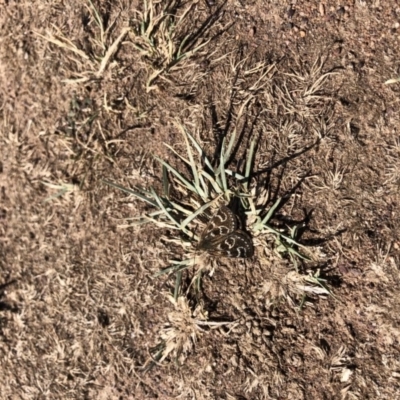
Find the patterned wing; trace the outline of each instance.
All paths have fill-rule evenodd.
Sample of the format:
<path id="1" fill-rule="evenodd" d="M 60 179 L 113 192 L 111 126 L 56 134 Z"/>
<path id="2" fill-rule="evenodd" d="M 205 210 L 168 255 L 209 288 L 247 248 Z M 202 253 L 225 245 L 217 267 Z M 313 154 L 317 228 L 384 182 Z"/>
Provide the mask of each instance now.
<path id="1" fill-rule="evenodd" d="M 234 258 L 247 258 L 252 257 L 254 253 L 254 249 L 252 241 L 249 235 L 243 231 L 237 230 L 221 238 L 218 241 L 213 249 L 209 250 L 209 253 L 215 256 L 229 257 Z"/>
<path id="2" fill-rule="evenodd" d="M 238 226 L 238 220 L 236 215 L 226 206 L 222 206 L 217 212 L 211 219 L 205 228 L 200 237 L 200 241 L 198 247 L 199 250 L 208 250 L 214 247 L 219 239 L 237 230 Z"/>
<path id="3" fill-rule="evenodd" d="M 243 231 L 238 230 L 227 236 L 223 242 L 219 246 L 224 253 L 229 257 L 242 258 L 247 258 L 252 257 L 254 253 L 254 249 L 251 237 Z"/>
<path id="4" fill-rule="evenodd" d="M 249 235 L 240 229 L 240 222 L 238 217 L 226 206 L 222 206 L 211 219 L 202 233 L 200 239 L 197 249 L 206 251 L 212 255 L 224 257 L 245 258 L 253 256 L 254 251 L 253 244 Z"/>

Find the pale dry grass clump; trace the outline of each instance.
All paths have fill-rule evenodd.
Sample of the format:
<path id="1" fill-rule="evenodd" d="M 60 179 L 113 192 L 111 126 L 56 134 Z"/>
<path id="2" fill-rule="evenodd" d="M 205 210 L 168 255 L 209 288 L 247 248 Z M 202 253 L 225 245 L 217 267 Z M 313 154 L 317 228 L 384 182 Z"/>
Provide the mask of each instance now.
<path id="1" fill-rule="evenodd" d="M 155 355 L 156 360 L 161 363 L 168 357 L 174 360 L 180 364 L 184 362 L 187 356 L 193 349 L 197 341 L 197 337 L 201 334 L 202 330 L 198 324 L 195 315 L 199 313 L 199 310 L 193 312 L 190 307 L 186 298 L 181 296 L 176 299 L 169 295 L 169 299 L 175 309 L 169 313 L 167 318 L 168 320 L 161 329 L 160 336 L 161 342 L 161 346 L 160 356 Z"/>

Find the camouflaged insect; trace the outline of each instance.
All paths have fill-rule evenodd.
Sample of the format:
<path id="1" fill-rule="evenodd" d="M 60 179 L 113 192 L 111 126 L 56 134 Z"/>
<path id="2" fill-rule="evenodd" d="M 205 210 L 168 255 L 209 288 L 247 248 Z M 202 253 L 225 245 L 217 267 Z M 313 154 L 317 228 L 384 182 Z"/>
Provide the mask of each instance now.
<path id="1" fill-rule="evenodd" d="M 228 207 L 222 206 L 208 223 L 201 235 L 197 249 L 205 251 L 214 256 L 238 258 L 247 258 L 252 256 L 254 252 L 253 242 L 247 233 L 240 229 L 240 222 L 239 217 L 232 212 Z"/>

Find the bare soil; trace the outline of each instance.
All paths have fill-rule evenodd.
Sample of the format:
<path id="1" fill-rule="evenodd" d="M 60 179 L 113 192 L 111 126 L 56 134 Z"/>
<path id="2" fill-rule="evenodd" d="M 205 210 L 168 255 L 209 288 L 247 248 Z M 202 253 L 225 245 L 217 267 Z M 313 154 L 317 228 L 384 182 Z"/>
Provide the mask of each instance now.
<path id="1" fill-rule="evenodd" d="M 156 19 L 154 52 L 149 51 L 140 26 L 146 2 L 122 0 L 118 2 L 86 1 L 53 2 L 0 0 L 0 398 L 14 399 L 400 399 L 400 277 L 399 273 L 400 177 L 400 83 L 384 84 L 386 80 L 400 76 L 400 8 L 396 1 L 239 1 L 147 2 L 157 18 L 165 6 L 183 21 L 174 40 L 178 44 L 189 38 L 184 51 L 202 47 L 152 79 L 152 74 L 165 66 L 162 50 L 168 32 L 161 32 Z M 256 255 L 248 260 L 217 259 L 218 267 L 204 276 L 201 297 L 183 296 L 178 303 L 169 300 L 175 284 L 174 276 L 153 277 L 182 251 L 164 239 L 172 233 L 149 225 L 133 226 L 131 219 L 152 210 L 150 206 L 102 183 L 104 178 L 128 187 L 161 188 L 161 168 L 152 155 L 182 166 L 163 142 L 180 151 L 186 147 L 175 122 L 180 121 L 212 155 L 236 126 L 239 134 L 236 155 L 229 163 L 235 169 L 253 138 L 257 138 L 254 180 L 267 189 L 272 201 L 281 196 L 287 200 L 272 221 L 275 226 L 301 226 L 300 242 L 308 247 L 312 261 L 301 263 L 297 274 L 290 259 L 277 257 L 272 238 L 266 250 L 256 243 Z M 185 347 L 150 365 L 154 349 L 171 333 L 182 336 Z M 332 295 L 299 290 L 299 275 L 321 276 Z M 194 271 L 189 269 L 183 275 L 183 287 L 188 288 Z M 192 321 L 200 319 L 217 323 L 200 326 Z"/>

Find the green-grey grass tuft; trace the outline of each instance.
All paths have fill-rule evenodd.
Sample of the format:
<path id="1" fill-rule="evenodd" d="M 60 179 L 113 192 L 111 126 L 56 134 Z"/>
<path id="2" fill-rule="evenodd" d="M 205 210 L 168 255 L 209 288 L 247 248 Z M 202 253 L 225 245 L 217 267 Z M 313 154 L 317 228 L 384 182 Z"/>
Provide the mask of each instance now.
<path id="1" fill-rule="evenodd" d="M 253 235 L 256 245 L 262 249 L 258 253 L 259 257 L 263 257 L 263 253 L 271 251 L 265 239 L 265 235 L 273 235 L 275 239 L 275 251 L 281 255 L 288 255 L 296 268 L 298 259 L 309 259 L 299 250 L 306 248 L 296 241 L 296 228 L 287 229 L 287 232 L 273 228 L 269 223 L 281 202 L 280 198 L 268 209 L 268 196 L 251 181 L 252 175 L 251 167 L 255 154 L 255 138 L 251 143 L 246 159 L 244 174 L 229 169 L 226 164 L 232 154 L 232 150 L 236 139 L 235 129 L 228 140 L 223 140 L 217 165 L 213 166 L 212 160 L 208 156 L 200 144 L 186 128 L 177 122 L 186 146 L 186 155 L 181 154 L 170 146 L 166 145 L 187 167 L 188 172 L 183 173 L 169 163 L 157 157 L 154 158 L 162 165 L 162 183 L 163 193 L 159 194 L 152 188 L 145 190 L 141 188 L 128 189 L 110 181 L 104 180 L 106 184 L 130 194 L 154 207 L 155 211 L 141 216 L 136 220 L 135 224 L 153 223 L 161 228 L 166 228 L 176 232 L 176 236 L 168 239 L 169 241 L 182 246 L 185 253 L 184 259 L 170 260 L 171 266 L 160 271 L 157 276 L 169 273 L 178 273 L 199 263 L 202 267 L 201 257 L 196 254 L 196 245 L 199 241 L 198 228 L 204 224 L 202 216 L 218 208 L 218 205 L 228 203 L 234 198 L 239 198 L 247 218 L 247 230 Z M 180 275 L 178 275 L 175 296 L 179 294 Z M 171 197 L 171 187 L 179 196 Z"/>

